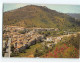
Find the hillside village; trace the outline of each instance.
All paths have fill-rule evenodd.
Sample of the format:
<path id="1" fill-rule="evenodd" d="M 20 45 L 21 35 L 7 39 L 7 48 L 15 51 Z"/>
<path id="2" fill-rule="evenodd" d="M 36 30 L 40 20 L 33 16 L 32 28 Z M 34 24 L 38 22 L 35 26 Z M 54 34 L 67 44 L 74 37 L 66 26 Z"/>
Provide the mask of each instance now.
<path id="1" fill-rule="evenodd" d="M 45 30 L 50 31 L 56 31 L 59 29 L 49 28 L 28 28 L 13 26 L 4 26 L 6 27 L 2 26 L 4 27 L 3 30 L 4 31 L 6 32 L 3 32 L 3 47 L 6 47 L 6 43 L 7 45 L 8 43 L 9 38 L 11 38 L 11 42 L 10 45 L 14 45 L 14 49 L 15 47 L 14 51 L 17 52 L 15 51 L 22 52 L 22 50 L 23 50 L 30 46 L 34 44 L 36 44 L 36 42 L 40 42 L 38 41 L 42 42 L 46 40 L 47 41 L 52 41 L 52 38 L 50 37 L 46 39 L 45 39 L 44 35 L 39 34 L 38 31 L 47 31 Z M 24 32 L 25 30 L 25 33 L 21 33 L 18 31 L 23 31 Z M 6 39 L 7 37 L 7 41 Z"/>
<path id="2" fill-rule="evenodd" d="M 52 44 L 58 44 L 56 43 L 61 41 L 63 37 L 67 37 L 71 35 L 70 34 L 68 35 L 64 35 L 56 37 L 48 36 L 44 36 L 43 34 L 39 34 L 38 32 L 45 31 L 59 31 L 58 28 L 54 29 L 55 28 L 27 28 L 15 26 L 2 26 L 4 27 L 3 30 L 3 48 L 6 48 L 6 50 L 4 54 L 5 57 L 9 57 L 11 53 L 16 52 L 21 52 L 31 46 L 36 44 L 38 42 L 43 42 L 44 45 L 46 41 L 47 42 L 46 46 L 47 44 L 47 47 L 50 47 L 54 45 Z M 11 47 L 14 47 L 14 50 L 12 51 L 11 52 Z M 77 35 L 75 34 L 74 34 L 75 36 Z M 52 43 L 47 43 L 50 42 Z"/>

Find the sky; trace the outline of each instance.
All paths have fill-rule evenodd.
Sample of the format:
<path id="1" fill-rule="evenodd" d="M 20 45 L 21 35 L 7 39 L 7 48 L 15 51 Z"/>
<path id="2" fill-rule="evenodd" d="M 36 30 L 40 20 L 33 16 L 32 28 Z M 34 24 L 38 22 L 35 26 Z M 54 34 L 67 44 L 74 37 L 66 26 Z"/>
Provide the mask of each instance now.
<path id="1" fill-rule="evenodd" d="M 50 9 L 55 10 L 62 13 L 80 13 L 80 5 L 65 5 L 53 4 L 35 4 L 37 5 L 41 6 L 45 6 L 49 8 Z M 3 12 L 4 10 L 4 12 L 16 9 L 27 5 L 31 5 L 31 4 L 22 4 L 16 3 L 18 4 L 4 4 Z M 33 5 L 34 5 L 33 3 L 32 6 Z"/>

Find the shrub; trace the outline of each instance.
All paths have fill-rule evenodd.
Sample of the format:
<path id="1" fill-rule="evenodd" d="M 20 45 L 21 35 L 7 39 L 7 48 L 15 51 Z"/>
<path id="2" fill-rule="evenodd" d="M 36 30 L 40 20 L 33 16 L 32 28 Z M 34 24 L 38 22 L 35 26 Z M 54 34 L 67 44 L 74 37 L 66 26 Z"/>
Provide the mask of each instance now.
<path id="1" fill-rule="evenodd" d="M 34 55 L 36 57 L 38 57 L 44 54 L 44 52 L 37 49 L 36 48 Z"/>
<path id="2" fill-rule="evenodd" d="M 15 49 L 13 44 L 12 46 L 11 44 L 11 51 L 14 52 L 14 48 Z"/>
<path id="3" fill-rule="evenodd" d="M 77 34 L 76 38 L 73 34 L 71 37 L 67 37 L 63 38 L 62 42 L 67 44 L 68 45 L 72 45 L 76 48 L 79 49 L 80 36 L 80 34 Z"/>
<path id="4" fill-rule="evenodd" d="M 79 50 L 77 49 L 72 45 L 69 46 L 65 44 L 59 43 L 61 44 L 56 45 L 54 50 L 53 51 L 53 57 L 58 58 L 79 58 Z"/>
<path id="5" fill-rule="evenodd" d="M 13 52 L 15 53 L 11 53 L 10 57 L 14 57 L 19 56 L 19 52 Z"/>

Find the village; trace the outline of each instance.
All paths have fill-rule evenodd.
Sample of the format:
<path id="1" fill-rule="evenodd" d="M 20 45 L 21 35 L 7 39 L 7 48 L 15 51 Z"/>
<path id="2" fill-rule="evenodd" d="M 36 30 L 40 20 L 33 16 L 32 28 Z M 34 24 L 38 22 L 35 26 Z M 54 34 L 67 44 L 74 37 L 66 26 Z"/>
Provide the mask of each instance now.
<path id="1" fill-rule="evenodd" d="M 51 37 L 53 36 L 46 37 L 43 35 L 38 33 L 39 30 L 39 32 L 42 31 L 58 31 L 57 27 L 56 29 L 52 28 L 28 28 L 13 26 L 5 26 L 3 29 L 3 48 L 5 48 L 4 57 L 10 57 L 10 54 L 13 53 L 13 51 L 15 52 L 21 52 L 31 46 L 36 44 L 38 42 L 43 42 L 44 45 L 44 42 L 50 42 L 48 43 L 47 43 L 47 47 L 49 47 L 53 45 L 53 44 L 57 44 L 57 42 L 58 42 L 65 36 L 69 36 L 71 35 L 66 35 L 55 37 Z M 11 51 L 11 48 L 13 45 L 14 49 L 15 50 Z"/>

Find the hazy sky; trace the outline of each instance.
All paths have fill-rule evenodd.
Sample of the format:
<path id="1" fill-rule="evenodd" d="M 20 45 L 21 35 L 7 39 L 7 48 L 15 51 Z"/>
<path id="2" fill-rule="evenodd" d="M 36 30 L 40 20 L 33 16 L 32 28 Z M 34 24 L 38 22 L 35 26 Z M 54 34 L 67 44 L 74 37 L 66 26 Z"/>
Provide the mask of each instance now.
<path id="1" fill-rule="evenodd" d="M 80 5 L 59 5 L 47 4 L 38 4 L 39 5 L 45 6 L 53 10 L 55 10 L 59 12 L 66 13 L 80 13 Z M 29 4 L 21 4 L 17 3 L 19 4 L 4 4 L 4 12 L 7 11 L 13 10 L 18 8 L 21 7 L 28 5 L 31 5 Z M 36 5 L 37 5 L 37 4 L 36 4 Z"/>

